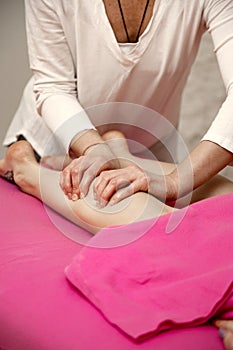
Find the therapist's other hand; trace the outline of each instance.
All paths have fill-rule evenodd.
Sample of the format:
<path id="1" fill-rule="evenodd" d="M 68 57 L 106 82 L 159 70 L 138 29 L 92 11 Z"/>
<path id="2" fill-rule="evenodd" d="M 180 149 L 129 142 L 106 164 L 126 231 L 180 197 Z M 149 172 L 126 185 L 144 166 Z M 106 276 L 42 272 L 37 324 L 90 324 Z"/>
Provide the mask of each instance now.
<path id="1" fill-rule="evenodd" d="M 71 199 L 76 200 L 80 198 L 84 198 L 87 194 L 91 183 L 95 178 L 98 175 L 103 171 L 108 169 L 109 170 L 116 169 L 120 166 L 119 162 L 114 154 L 111 150 L 107 143 L 99 143 L 101 144 L 90 146 L 85 153 L 86 154 L 75 159 L 62 171 L 60 179 L 60 185 L 64 193 Z"/>
<path id="2" fill-rule="evenodd" d="M 108 202 L 111 206 L 139 191 L 147 192 L 153 195 L 162 201 L 173 201 L 177 199 L 177 184 L 170 175 L 166 175 L 166 176 L 154 174 L 148 172 L 144 172 L 142 169 L 135 165 L 131 165 L 122 169 L 107 171 L 103 171 L 94 184 L 94 197 L 101 208 L 104 207 Z"/>
<path id="3" fill-rule="evenodd" d="M 94 190 L 94 197 L 100 207 L 104 207 L 109 201 L 111 206 L 112 205 L 117 203 L 122 200 L 139 191 L 148 191 L 148 180 L 147 176 L 137 165 L 131 165 L 121 169 L 104 171 L 100 175 L 95 182 L 93 190 Z"/>

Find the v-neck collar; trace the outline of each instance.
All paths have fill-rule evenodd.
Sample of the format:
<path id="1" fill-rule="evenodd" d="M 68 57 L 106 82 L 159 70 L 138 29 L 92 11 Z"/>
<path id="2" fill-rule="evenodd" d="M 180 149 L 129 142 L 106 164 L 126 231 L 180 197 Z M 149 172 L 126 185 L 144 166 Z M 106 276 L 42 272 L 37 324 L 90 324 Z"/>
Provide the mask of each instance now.
<path id="1" fill-rule="evenodd" d="M 97 20 L 98 24 L 98 29 L 103 31 L 103 37 L 107 42 L 108 46 L 116 57 L 121 63 L 122 65 L 129 66 L 136 64 L 148 46 L 159 23 L 159 20 L 163 10 L 164 6 L 164 0 L 155 0 L 153 8 L 153 12 L 150 20 L 147 26 L 142 34 L 141 34 L 137 43 L 127 43 L 127 45 L 132 46 L 132 50 L 128 53 L 124 52 L 120 47 L 112 27 L 108 18 L 106 10 L 103 1 L 99 0 L 99 9 L 98 13 L 99 15 Z"/>

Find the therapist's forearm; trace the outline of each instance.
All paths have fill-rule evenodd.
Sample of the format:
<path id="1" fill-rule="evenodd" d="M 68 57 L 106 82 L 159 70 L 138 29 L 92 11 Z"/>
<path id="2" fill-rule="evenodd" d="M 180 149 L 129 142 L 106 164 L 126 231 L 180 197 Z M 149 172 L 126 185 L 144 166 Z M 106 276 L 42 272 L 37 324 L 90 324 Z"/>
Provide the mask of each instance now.
<path id="1" fill-rule="evenodd" d="M 75 158 L 84 155 L 91 147 L 101 143 L 104 143 L 104 141 L 100 135 L 97 130 L 89 129 L 91 130 L 85 130 L 77 134 L 72 141 L 70 147 L 70 154 L 72 158 Z"/>
<path id="2" fill-rule="evenodd" d="M 169 175 L 173 182 L 177 186 L 174 192 L 171 197 L 174 196 L 178 198 L 168 198 L 168 200 L 174 200 L 180 198 L 184 196 L 208 181 L 209 180 L 220 171 L 226 167 L 233 159 L 233 154 L 219 145 L 209 141 L 201 141 L 195 148 L 185 160 Z"/>

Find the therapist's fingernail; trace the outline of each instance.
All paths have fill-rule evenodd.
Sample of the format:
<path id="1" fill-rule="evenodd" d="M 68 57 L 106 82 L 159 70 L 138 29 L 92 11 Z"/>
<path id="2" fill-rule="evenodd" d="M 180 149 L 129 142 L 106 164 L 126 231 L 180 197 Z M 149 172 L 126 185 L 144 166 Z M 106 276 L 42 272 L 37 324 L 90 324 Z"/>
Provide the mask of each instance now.
<path id="1" fill-rule="evenodd" d="M 224 338 L 227 332 L 226 329 L 222 328 L 219 329 L 219 334 L 221 338 Z"/>
<path id="2" fill-rule="evenodd" d="M 83 192 L 80 193 L 80 197 L 82 200 L 85 196 Z"/>
<path id="3" fill-rule="evenodd" d="M 100 208 L 104 208 L 105 207 L 107 202 L 102 200 L 98 202 L 97 201 L 97 206 Z"/>
<path id="4" fill-rule="evenodd" d="M 72 197 L 73 202 L 74 201 L 78 200 L 78 195 L 77 194 L 73 194 Z"/>
<path id="5" fill-rule="evenodd" d="M 102 208 L 101 205 L 102 204 L 98 201 L 97 200 L 96 205 L 98 208 Z"/>
<path id="6" fill-rule="evenodd" d="M 67 193 L 68 198 L 71 199 L 72 199 L 72 193 Z"/>

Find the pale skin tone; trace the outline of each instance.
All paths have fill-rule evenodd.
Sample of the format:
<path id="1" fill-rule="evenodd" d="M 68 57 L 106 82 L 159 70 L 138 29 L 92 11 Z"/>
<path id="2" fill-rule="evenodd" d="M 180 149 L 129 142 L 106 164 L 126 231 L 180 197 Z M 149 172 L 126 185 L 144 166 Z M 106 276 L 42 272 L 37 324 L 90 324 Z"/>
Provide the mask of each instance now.
<path id="1" fill-rule="evenodd" d="M 172 212 L 174 209 L 164 204 L 149 194 L 141 192 L 131 195 L 130 200 L 126 199 L 115 205 L 106 207 L 102 209 L 97 206 L 92 189 L 89 193 L 87 199 L 82 199 L 74 201 L 68 199 L 59 186 L 60 176 L 60 172 L 41 167 L 35 160 L 33 149 L 27 141 L 19 141 L 9 148 L 5 158 L 0 161 L 0 176 L 4 176 L 7 171 L 13 171 L 15 181 L 22 191 L 41 200 L 65 217 L 80 226 L 88 230 L 94 234 L 104 227 L 111 225 L 127 224 L 134 221 L 138 221 L 152 218 Z M 141 177 L 141 166 L 157 169 L 166 173 L 173 170 L 174 165 L 147 160 L 138 158 L 129 153 L 125 139 L 121 133 L 113 131 L 107 133 L 103 136 L 103 140 L 109 143 L 111 147 L 118 157 L 123 172 L 128 167 Z M 233 182 L 218 176 L 206 185 L 198 189 L 199 194 L 193 194 L 193 201 L 199 196 L 205 198 L 225 193 L 229 193 L 233 191 Z M 217 320 L 214 325 L 225 329 L 224 343 L 227 350 L 233 350 L 233 321 L 227 321 Z"/>
<path id="2" fill-rule="evenodd" d="M 87 199 L 82 199 L 75 201 L 70 200 L 64 194 L 59 185 L 60 179 L 60 172 L 44 168 L 39 166 L 35 159 L 33 151 L 29 143 L 25 141 L 19 141 L 10 147 L 8 151 L 5 159 L 0 161 L 0 173 L 3 177 L 8 170 L 13 170 L 14 174 L 14 179 L 22 191 L 34 196 L 43 201 L 58 212 L 70 220 L 94 233 L 98 232 L 100 228 L 112 225 L 125 224 L 137 220 L 143 220 L 171 212 L 173 209 L 165 205 L 152 196 L 149 196 L 145 193 L 139 192 L 132 195 L 129 202 L 124 200 L 120 203 L 113 207 L 109 205 L 105 208 L 101 209 L 97 206 L 91 190 L 89 192 Z M 125 140 L 120 140 L 112 146 L 117 154 L 123 158 L 119 158 L 119 163 L 124 166 L 132 163 L 126 158 L 130 157 Z M 106 135 L 102 137 L 105 139 Z"/>

